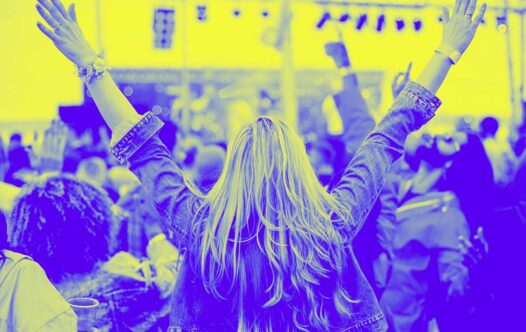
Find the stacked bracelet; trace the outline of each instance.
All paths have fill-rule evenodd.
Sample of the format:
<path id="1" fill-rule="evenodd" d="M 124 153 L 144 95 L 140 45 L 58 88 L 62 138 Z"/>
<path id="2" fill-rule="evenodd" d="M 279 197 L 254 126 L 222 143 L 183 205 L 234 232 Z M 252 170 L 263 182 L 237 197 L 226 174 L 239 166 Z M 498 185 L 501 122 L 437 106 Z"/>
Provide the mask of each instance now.
<path id="1" fill-rule="evenodd" d="M 109 69 L 107 62 L 101 57 L 97 57 L 93 64 L 84 67 L 78 66 L 77 73 L 78 77 L 82 79 L 86 84 L 90 84 L 95 80 L 102 78 L 106 73 Z"/>

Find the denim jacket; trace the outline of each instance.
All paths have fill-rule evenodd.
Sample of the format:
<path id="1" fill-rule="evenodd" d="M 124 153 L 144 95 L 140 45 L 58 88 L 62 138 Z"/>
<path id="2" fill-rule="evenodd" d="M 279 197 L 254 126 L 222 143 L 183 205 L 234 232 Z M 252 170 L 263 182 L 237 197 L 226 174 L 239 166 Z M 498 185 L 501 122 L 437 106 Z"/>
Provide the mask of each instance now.
<path id="1" fill-rule="evenodd" d="M 414 82 L 410 82 L 395 102 L 390 111 L 365 140 L 346 169 L 342 178 L 331 193 L 350 210 L 352 218 L 345 229 L 346 237 L 352 239 L 360 229 L 377 198 L 383 185 L 385 177 L 392 163 L 402 155 L 406 138 L 409 133 L 418 129 L 432 118 L 441 102 L 433 94 Z M 172 159 L 171 155 L 156 135 L 162 124 L 161 120 L 149 113 L 142 117 L 121 123 L 114 132 L 114 143 L 111 148 L 112 153 L 121 162 L 129 161 L 131 170 L 138 176 L 165 222 L 174 232 L 178 246 L 182 248 L 189 247 L 194 241 L 191 222 L 200 200 L 185 185 L 182 171 Z M 237 327 L 237 315 L 231 311 L 232 308 L 208 294 L 205 290 L 199 276 L 194 273 L 189 262 L 185 261 L 178 275 L 171 316 L 172 331 L 235 331 Z M 360 300 L 352 304 L 350 320 L 337 316 L 331 317 L 331 325 L 336 326 L 335 331 L 386 331 L 387 325 L 373 292 L 350 249 L 348 260 L 348 267 L 345 272 L 348 282 L 346 288 L 351 298 Z"/>

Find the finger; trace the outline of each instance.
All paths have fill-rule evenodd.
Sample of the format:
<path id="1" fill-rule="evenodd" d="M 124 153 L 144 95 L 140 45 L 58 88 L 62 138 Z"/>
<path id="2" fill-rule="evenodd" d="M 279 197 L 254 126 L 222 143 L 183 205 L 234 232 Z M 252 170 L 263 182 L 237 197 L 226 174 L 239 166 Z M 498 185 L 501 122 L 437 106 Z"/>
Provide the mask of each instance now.
<path id="1" fill-rule="evenodd" d="M 477 0 L 471 0 L 468 6 L 466 11 L 466 15 L 470 15 L 468 16 L 472 17 L 475 11 L 477 3 Z"/>
<path id="2" fill-rule="evenodd" d="M 460 236 L 459 238 L 459 242 L 460 240 L 462 246 L 463 246 L 469 250 L 471 250 L 473 248 L 473 244 L 467 239 L 462 236 Z"/>
<path id="3" fill-rule="evenodd" d="M 464 15 L 466 14 L 466 11 L 469 4 L 470 0 L 461 0 L 460 6 L 459 9 L 458 14 L 463 16 Z"/>
<path id="4" fill-rule="evenodd" d="M 394 86 L 398 85 L 400 80 L 404 75 L 404 73 L 402 72 L 400 72 L 396 74 L 393 79 L 392 85 Z"/>
<path id="5" fill-rule="evenodd" d="M 58 23 L 41 5 L 37 4 L 36 6 L 37 10 L 41 16 L 49 26 L 53 29 L 57 28 L 59 24 Z"/>
<path id="6" fill-rule="evenodd" d="M 62 24 L 65 23 L 64 17 L 62 16 L 56 7 L 47 0 L 38 0 L 38 1 L 49 13 L 58 23 L 58 24 Z"/>
<path id="7" fill-rule="evenodd" d="M 69 16 L 63 4 L 58 0 L 51 0 L 55 7 L 62 16 L 63 18 L 68 19 L 69 17 Z"/>
<path id="8" fill-rule="evenodd" d="M 443 24 L 447 24 L 448 23 L 450 18 L 449 13 L 449 11 L 447 7 L 443 7 L 442 12 L 442 22 Z"/>
<path id="9" fill-rule="evenodd" d="M 467 248 L 461 244 L 459 244 L 458 247 L 459 252 L 464 256 L 466 256 L 468 253 Z"/>
<path id="10" fill-rule="evenodd" d="M 454 9 L 453 14 L 457 14 L 459 11 L 460 6 L 463 0 L 456 0 L 455 6 Z"/>
<path id="11" fill-rule="evenodd" d="M 412 67 L 412 62 L 410 62 L 405 73 L 404 78 L 405 81 L 409 80 L 410 74 Z"/>
<path id="12" fill-rule="evenodd" d="M 474 21 L 473 20 L 473 25 L 475 29 L 479 26 L 483 19 L 486 11 L 487 7 L 486 3 L 484 3 L 479 10 L 479 11 Z"/>
<path id="13" fill-rule="evenodd" d="M 78 23 L 76 12 L 75 5 L 74 3 L 70 5 L 68 10 L 70 18 L 76 23 Z"/>
<path id="14" fill-rule="evenodd" d="M 57 39 L 57 37 L 54 32 L 43 25 L 42 23 L 38 22 L 37 25 L 40 30 L 41 31 L 50 39 L 55 42 Z"/>
<path id="15" fill-rule="evenodd" d="M 484 232 L 482 227 L 479 227 L 477 230 L 477 236 L 480 240 L 483 250 L 484 253 L 488 253 L 489 251 L 489 245 L 485 237 Z"/>

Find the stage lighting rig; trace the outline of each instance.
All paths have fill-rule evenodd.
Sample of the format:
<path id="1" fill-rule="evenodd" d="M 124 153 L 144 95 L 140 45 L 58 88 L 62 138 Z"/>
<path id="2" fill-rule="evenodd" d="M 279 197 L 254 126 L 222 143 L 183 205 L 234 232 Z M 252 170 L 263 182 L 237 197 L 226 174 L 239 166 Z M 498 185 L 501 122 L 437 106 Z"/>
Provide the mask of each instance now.
<path id="1" fill-rule="evenodd" d="M 197 19 L 202 22 L 207 20 L 207 7 L 204 5 L 199 5 L 196 7 L 197 11 Z"/>
<path id="2" fill-rule="evenodd" d="M 332 19 L 331 16 L 330 12 L 326 11 L 325 11 L 320 19 L 316 25 L 317 30 L 318 29 L 322 29 L 326 23 Z"/>
<path id="3" fill-rule="evenodd" d="M 396 30 L 398 31 L 402 31 L 405 27 L 405 21 L 403 19 L 399 18 L 395 20 Z"/>
<path id="4" fill-rule="evenodd" d="M 421 31 L 422 27 L 423 27 L 423 23 L 421 19 L 414 19 L 413 22 L 413 26 L 415 31 L 417 32 Z"/>
<path id="5" fill-rule="evenodd" d="M 503 14 L 496 17 L 497 23 L 497 29 L 500 33 L 504 33 L 507 32 L 508 29 L 507 16 L 506 14 Z"/>
<path id="6" fill-rule="evenodd" d="M 343 23 L 347 22 L 351 18 L 350 14 L 346 13 L 342 15 L 341 15 L 339 19 L 339 22 Z"/>
<path id="7" fill-rule="evenodd" d="M 385 16 L 386 15 L 383 14 L 379 15 L 377 22 L 376 30 L 377 32 L 381 32 L 383 29 L 385 25 Z"/>
<path id="8" fill-rule="evenodd" d="M 367 14 L 363 14 L 359 16 L 356 26 L 356 28 L 358 31 L 362 30 L 362 28 L 366 25 L 368 17 Z"/>

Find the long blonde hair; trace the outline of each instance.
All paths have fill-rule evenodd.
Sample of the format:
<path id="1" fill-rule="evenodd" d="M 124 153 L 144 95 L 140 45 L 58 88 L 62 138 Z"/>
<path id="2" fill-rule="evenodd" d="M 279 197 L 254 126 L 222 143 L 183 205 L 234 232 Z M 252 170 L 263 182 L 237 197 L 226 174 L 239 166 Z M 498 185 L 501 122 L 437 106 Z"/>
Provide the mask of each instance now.
<path id="1" fill-rule="evenodd" d="M 262 117 L 255 122 L 244 127 L 230 142 L 223 171 L 217 183 L 206 196 L 201 212 L 206 211 L 207 218 L 199 225 L 202 238 L 195 257 L 205 288 L 219 299 L 231 298 L 238 312 L 238 331 L 271 331 L 279 327 L 280 331 L 297 330 L 331 330 L 329 312 L 335 312 L 339 315 L 350 316 L 350 305 L 353 301 L 342 286 L 343 272 L 346 260 L 346 241 L 337 228 L 350 218 L 348 211 L 321 186 L 311 166 L 302 139 L 282 122 Z"/>

